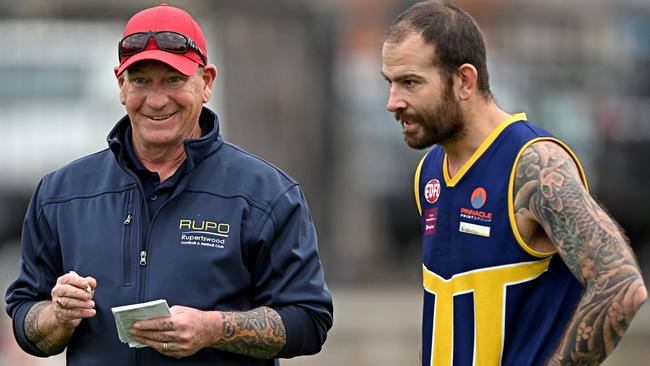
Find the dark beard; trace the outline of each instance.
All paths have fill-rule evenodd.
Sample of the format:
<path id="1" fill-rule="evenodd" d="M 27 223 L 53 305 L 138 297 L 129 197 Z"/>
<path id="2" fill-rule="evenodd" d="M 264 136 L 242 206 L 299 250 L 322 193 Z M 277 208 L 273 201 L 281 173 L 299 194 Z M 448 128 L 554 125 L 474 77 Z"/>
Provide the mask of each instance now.
<path id="1" fill-rule="evenodd" d="M 404 139 L 408 146 L 412 148 L 421 150 L 437 144 L 443 144 L 456 141 L 464 135 L 465 122 L 463 114 L 459 104 L 454 97 L 450 87 L 447 87 L 442 101 L 437 105 L 423 110 L 422 113 L 399 111 L 394 114 L 397 120 L 409 120 L 421 126 L 422 130 L 415 133 L 404 132 Z"/>

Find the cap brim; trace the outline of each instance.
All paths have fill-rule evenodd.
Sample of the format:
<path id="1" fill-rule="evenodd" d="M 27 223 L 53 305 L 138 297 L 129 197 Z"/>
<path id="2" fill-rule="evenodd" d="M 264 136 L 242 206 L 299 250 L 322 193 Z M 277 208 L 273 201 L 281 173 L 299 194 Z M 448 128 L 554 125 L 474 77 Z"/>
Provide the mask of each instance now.
<path id="1" fill-rule="evenodd" d="M 183 54 L 179 54 L 162 51 L 158 49 L 152 49 L 148 50 L 145 50 L 131 56 L 120 65 L 115 71 L 117 77 L 132 65 L 138 62 L 146 60 L 150 60 L 162 62 L 168 65 L 184 75 L 189 76 L 193 75 L 198 68 L 198 64 L 194 61 L 188 58 Z"/>

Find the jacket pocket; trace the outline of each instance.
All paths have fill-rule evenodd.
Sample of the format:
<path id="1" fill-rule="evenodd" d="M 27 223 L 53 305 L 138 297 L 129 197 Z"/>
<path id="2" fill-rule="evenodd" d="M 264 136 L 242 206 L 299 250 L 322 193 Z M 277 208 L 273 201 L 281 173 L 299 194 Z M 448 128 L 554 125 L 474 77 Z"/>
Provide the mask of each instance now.
<path id="1" fill-rule="evenodd" d="M 122 218 L 123 222 L 122 221 L 123 226 L 122 239 L 123 278 L 122 285 L 127 286 L 133 285 L 133 277 L 131 267 L 132 255 L 133 251 L 132 244 L 133 246 L 134 222 L 135 220 L 134 213 L 133 190 L 130 190 L 127 195 L 127 201 L 126 210 Z"/>

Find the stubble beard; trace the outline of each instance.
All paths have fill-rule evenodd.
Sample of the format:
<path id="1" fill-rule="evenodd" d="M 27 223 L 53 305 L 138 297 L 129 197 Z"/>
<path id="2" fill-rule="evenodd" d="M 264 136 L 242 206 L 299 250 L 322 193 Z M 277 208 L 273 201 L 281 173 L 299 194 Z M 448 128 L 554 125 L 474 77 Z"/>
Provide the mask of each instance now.
<path id="1" fill-rule="evenodd" d="M 459 104 L 454 97 L 451 88 L 447 87 L 443 98 L 439 104 L 425 109 L 420 113 L 415 112 L 399 111 L 394 114 L 397 120 L 408 120 L 417 124 L 421 128 L 417 128 L 413 131 L 406 130 L 403 132 L 405 141 L 408 146 L 414 149 L 422 150 L 437 144 L 445 144 L 452 143 L 460 139 L 465 134 L 465 122 L 463 114 Z"/>

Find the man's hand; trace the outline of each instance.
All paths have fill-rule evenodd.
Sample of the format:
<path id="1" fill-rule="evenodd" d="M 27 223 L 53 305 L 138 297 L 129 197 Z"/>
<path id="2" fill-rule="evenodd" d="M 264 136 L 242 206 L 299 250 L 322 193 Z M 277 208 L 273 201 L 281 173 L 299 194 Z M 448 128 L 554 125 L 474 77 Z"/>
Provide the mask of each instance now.
<path id="1" fill-rule="evenodd" d="M 170 308 L 172 316 L 138 321 L 134 323 L 131 333 L 138 342 L 148 345 L 166 356 L 180 358 L 189 356 L 204 348 L 212 348 L 253 357 L 267 359 L 274 357 L 284 346 L 286 342 L 286 334 L 282 320 L 276 311 L 267 307 L 261 307 L 243 312 L 202 311 L 184 306 L 174 306 Z"/>
<path id="2" fill-rule="evenodd" d="M 91 277 L 87 277 L 83 278 L 73 271 L 58 278 L 56 283 L 51 292 L 52 302 L 55 318 L 61 327 L 68 328 L 76 328 L 83 318 L 88 318 L 92 317 L 96 314 L 95 305 L 93 300 L 94 290 L 96 286 L 96 280 Z"/>
<path id="3" fill-rule="evenodd" d="M 25 317 L 24 327 L 27 337 L 42 351 L 48 354 L 57 354 L 64 350 L 75 329 L 83 319 L 95 316 L 96 312 L 93 297 L 96 280 L 91 277 L 81 277 L 73 271 L 58 278 L 56 283 L 51 292 L 52 299 L 34 304 Z"/>
<path id="4" fill-rule="evenodd" d="M 212 344 L 219 336 L 217 324 L 219 320 L 215 312 L 207 312 L 183 306 L 174 306 L 170 308 L 171 316 L 138 321 L 134 323 L 131 333 L 138 342 L 148 345 L 164 355 L 178 358 L 187 357 Z"/>

